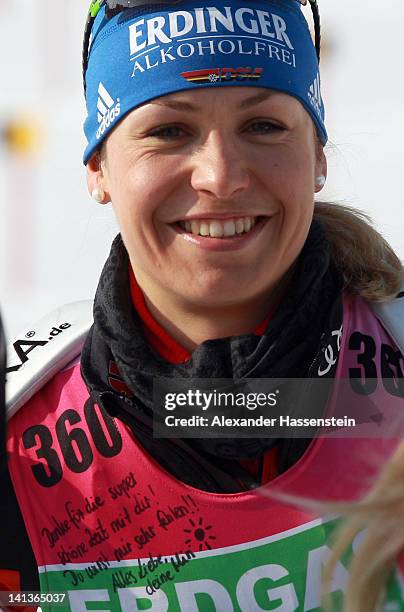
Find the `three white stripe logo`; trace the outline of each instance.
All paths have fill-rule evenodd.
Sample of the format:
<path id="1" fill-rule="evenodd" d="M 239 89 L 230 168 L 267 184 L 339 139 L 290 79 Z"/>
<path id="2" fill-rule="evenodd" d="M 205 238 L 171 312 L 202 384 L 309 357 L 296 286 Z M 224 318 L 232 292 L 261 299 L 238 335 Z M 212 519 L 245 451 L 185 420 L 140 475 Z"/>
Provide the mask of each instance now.
<path id="1" fill-rule="evenodd" d="M 321 89 L 320 76 L 319 73 L 310 87 L 308 94 L 310 101 L 312 105 L 319 114 L 321 114 L 322 99 L 321 94 Z"/>
<path id="2" fill-rule="evenodd" d="M 97 104 L 98 114 L 98 123 L 102 123 L 101 122 L 107 113 L 114 105 L 114 101 L 109 93 L 104 86 L 100 81 L 98 89 L 98 94 L 99 96 Z"/>
<path id="3" fill-rule="evenodd" d="M 119 98 L 115 101 L 105 87 L 101 81 L 98 88 L 97 115 L 99 126 L 96 136 L 98 140 L 112 124 L 121 112 L 120 100 Z"/>

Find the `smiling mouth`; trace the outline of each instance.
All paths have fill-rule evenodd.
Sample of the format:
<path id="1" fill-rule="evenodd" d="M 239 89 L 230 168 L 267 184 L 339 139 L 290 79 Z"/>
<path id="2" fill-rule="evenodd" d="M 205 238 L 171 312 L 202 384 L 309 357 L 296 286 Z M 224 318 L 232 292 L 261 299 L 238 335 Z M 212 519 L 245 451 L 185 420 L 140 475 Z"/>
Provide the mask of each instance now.
<path id="1" fill-rule="evenodd" d="M 252 231 L 255 226 L 264 217 L 241 217 L 224 220 L 214 219 L 187 220 L 180 221 L 176 224 L 180 229 L 190 234 L 198 236 L 222 239 L 235 237 L 247 234 Z"/>

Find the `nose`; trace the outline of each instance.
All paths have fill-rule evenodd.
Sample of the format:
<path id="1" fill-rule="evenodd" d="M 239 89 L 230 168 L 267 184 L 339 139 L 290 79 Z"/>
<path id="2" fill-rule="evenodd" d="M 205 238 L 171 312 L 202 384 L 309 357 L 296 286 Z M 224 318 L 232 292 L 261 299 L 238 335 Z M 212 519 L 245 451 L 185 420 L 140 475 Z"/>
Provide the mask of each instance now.
<path id="1" fill-rule="evenodd" d="M 220 200 L 228 200 L 240 195 L 249 187 L 251 178 L 248 166 L 247 160 L 233 139 L 217 130 L 212 130 L 203 144 L 193 154 L 191 184 L 195 191 L 202 192 Z"/>

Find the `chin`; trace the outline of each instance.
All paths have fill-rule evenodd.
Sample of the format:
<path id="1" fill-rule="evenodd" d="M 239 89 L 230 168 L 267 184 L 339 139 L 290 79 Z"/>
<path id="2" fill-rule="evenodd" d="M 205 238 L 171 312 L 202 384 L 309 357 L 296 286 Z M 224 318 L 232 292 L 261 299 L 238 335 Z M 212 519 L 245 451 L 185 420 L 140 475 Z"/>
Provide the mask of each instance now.
<path id="1" fill-rule="evenodd" d="M 193 287 L 191 293 L 188 288 L 186 299 L 197 306 L 207 308 L 220 308 L 242 304 L 255 298 L 259 292 L 244 284 L 242 280 L 237 279 L 232 282 L 211 282 L 208 284 L 199 285 L 197 288 Z"/>

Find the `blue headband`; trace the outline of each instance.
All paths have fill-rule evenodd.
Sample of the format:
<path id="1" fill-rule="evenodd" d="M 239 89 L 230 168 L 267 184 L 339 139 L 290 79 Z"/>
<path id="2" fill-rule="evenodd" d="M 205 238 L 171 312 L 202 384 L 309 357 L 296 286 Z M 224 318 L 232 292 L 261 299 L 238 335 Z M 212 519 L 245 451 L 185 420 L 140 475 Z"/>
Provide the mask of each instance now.
<path id="1" fill-rule="evenodd" d="M 311 115 L 323 145 L 328 140 L 324 122 L 324 106 L 321 95 L 319 69 L 316 53 L 306 20 L 297 0 L 238 0 L 225 3 L 221 0 L 213 0 L 207 7 L 201 8 L 201 2 L 192 0 L 171 6 L 158 5 L 123 11 L 108 21 L 105 16 L 105 7 L 101 9 L 94 23 L 86 80 L 86 98 L 88 115 L 84 127 L 88 143 L 84 155 L 85 164 L 116 125 L 133 109 L 155 98 L 176 92 L 207 87 L 255 86 L 278 90 L 297 98 Z"/>

